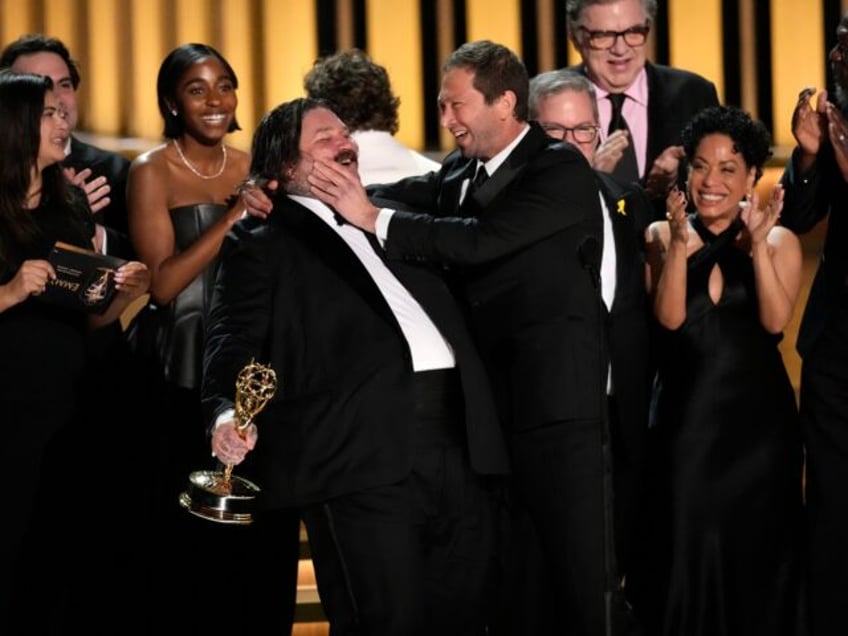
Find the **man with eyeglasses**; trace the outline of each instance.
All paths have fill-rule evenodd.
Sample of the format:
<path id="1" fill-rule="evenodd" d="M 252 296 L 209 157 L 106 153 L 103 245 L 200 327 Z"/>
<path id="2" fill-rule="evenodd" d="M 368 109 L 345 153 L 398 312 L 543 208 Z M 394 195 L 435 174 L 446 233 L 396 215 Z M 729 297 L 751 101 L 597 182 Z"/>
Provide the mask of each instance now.
<path id="1" fill-rule="evenodd" d="M 584 62 L 572 69 L 586 75 L 594 85 L 597 97 L 600 130 L 606 153 L 621 153 L 612 173 L 625 181 L 638 180 L 645 185 L 659 212 L 664 212 L 664 200 L 669 188 L 676 183 L 683 153 L 679 138 L 682 127 L 694 114 L 706 107 L 718 105 L 718 98 L 714 84 L 693 73 L 647 62 L 645 45 L 656 14 L 657 0 L 566 0 L 566 13 L 569 37 L 582 56 Z"/>
<path id="2" fill-rule="evenodd" d="M 636 182 L 624 183 L 603 171 L 621 153 L 609 143 L 600 145 L 598 107 L 593 86 L 587 78 L 572 71 L 559 70 L 542 73 L 531 79 L 529 93 L 529 114 L 550 136 L 569 142 L 578 148 L 595 170 L 604 223 L 600 270 L 609 363 L 609 381 L 606 388 L 608 424 L 612 455 L 612 504 L 614 516 L 615 575 L 625 578 L 637 553 L 635 539 L 642 494 L 645 437 L 647 433 L 648 409 L 650 390 L 648 307 L 644 281 L 644 233 L 653 213 L 651 203 L 644 190 Z"/>
<path id="3" fill-rule="evenodd" d="M 806 602 L 809 614 L 809 633 L 813 636 L 848 633 L 848 615 L 841 609 L 848 569 L 848 499 L 845 495 L 845 485 L 848 480 L 848 218 L 845 213 L 848 199 L 848 16 L 846 12 L 836 28 L 836 40 L 828 55 L 833 81 L 833 91 L 806 88 L 801 91 L 792 118 L 793 132 L 797 145 L 782 177 L 785 194 L 781 223 L 796 233 L 810 232 L 826 219 L 826 236 L 823 250 L 798 334 L 797 349 L 803 359 L 800 389 L 800 416 L 806 451 L 806 516 L 807 566 Z"/>

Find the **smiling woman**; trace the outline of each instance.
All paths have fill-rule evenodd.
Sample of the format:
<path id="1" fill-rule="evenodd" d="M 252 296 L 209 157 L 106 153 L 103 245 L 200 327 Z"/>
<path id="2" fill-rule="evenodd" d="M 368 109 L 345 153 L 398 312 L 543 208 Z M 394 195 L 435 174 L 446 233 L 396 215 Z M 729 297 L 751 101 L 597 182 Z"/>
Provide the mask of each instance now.
<path id="1" fill-rule="evenodd" d="M 794 635 L 800 590 L 800 545 L 802 445 L 794 393 L 777 347 L 798 295 L 802 263 L 799 241 L 788 229 L 775 225 L 783 204 L 782 188 L 776 185 L 762 207 L 754 188 L 769 154 L 769 136 L 763 125 L 738 108 L 714 107 L 698 113 L 682 131 L 683 144 L 690 166 L 687 192 L 696 212 L 688 216 L 686 195 L 672 191 L 667 200 L 669 220 L 653 223 L 647 233 L 649 271 L 658 327 L 655 338 L 658 367 L 651 486 L 645 501 L 652 503 L 644 515 L 650 540 L 642 570 L 629 579 L 641 601 L 649 633 L 680 634 L 745 634 Z"/>
<path id="2" fill-rule="evenodd" d="M 131 301 L 146 292 L 150 278 L 145 267 L 138 262 L 123 264 L 115 274 L 118 292 L 102 315 L 86 316 L 82 311 L 46 302 L 42 295 L 58 274 L 47 258 L 57 240 L 91 250 L 94 228 L 83 192 L 69 184 L 60 166 L 70 131 L 65 112 L 59 106 L 50 77 L 0 70 L 0 225 L 0 418 L 3 428 L 3 441 L 0 445 L 0 462 L 13 482 L 6 499 L 12 513 L 4 517 L 4 538 L 0 547 L 0 633 L 13 633 L 25 614 L 29 630 L 40 631 L 48 626 L 26 609 L 37 605 L 48 616 L 54 608 L 51 595 L 39 587 L 37 594 L 26 571 L 37 570 L 42 582 L 64 579 L 63 560 L 49 558 L 60 554 L 68 533 L 51 531 L 47 540 L 34 512 L 39 489 L 44 489 L 48 450 L 63 435 L 76 435 L 70 425 L 76 404 L 84 394 L 80 377 L 92 357 L 88 344 L 109 336 L 106 329 L 95 335 L 87 333 L 89 327 L 99 327 L 114 322 Z M 51 513 L 61 509 L 62 498 L 50 491 Z M 76 457 L 75 462 L 84 464 L 89 456 Z M 10 618 L 14 600 L 15 618 Z"/>
<path id="3" fill-rule="evenodd" d="M 153 523 L 160 545 L 162 562 L 156 564 L 166 576 L 156 587 L 163 597 L 153 604 L 170 617 L 172 612 L 199 630 L 197 608 L 205 591 L 195 583 L 214 576 L 211 556 L 217 545 L 235 540 L 232 529 L 196 519 L 179 508 L 176 501 L 191 471 L 209 467 L 210 453 L 199 397 L 207 310 L 218 267 L 218 255 L 225 235 L 244 213 L 236 192 L 248 173 L 249 155 L 226 144 L 225 137 L 239 128 L 236 118 L 238 78 L 227 60 L 211 46 L 193 43 L 180 46 L 167 55 L 160 66 L 157 81 L 158 107 L 164 122 L 165 143 L 135 158 L 130 168 L 128 182 L 129 235 L 138 254 L 152 271 L 151 302 L 139 315 L 131 329 L 131 341 L 155 375 L 156 386 L 148 402 L 154 424 L 150 430 L 151 450 L 161 461 L 154 471 Z M 188 545 L 204 557 L 187 569 L 180 561 Z M 243 540 L 252 530 L 241 528 L 238 537 Z M 292 545 L 297 548 L 296 525 Z M 214 627 L 222 630 L 216 614 Z M 200 597 L 190 597 L 195 589 Z"/>

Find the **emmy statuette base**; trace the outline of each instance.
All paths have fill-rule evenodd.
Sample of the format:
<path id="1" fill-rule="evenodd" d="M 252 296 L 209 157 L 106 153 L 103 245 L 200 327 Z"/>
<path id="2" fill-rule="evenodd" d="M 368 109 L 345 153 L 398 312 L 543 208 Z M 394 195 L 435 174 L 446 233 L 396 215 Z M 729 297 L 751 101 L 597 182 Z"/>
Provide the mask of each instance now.
<path id="1" fill-rule="evenodd" d="M 251 481 L 234 475 L 230 476 L 229 483 L 225 482 L 223 471 L 193 471 L 189 477 L 189 483 L 186 491 L 180 494 L 178 502 L 192 514 L 210 521 L 221 523 L 247 525 L 253 522 L 252 508 L 260 488 Z"/>

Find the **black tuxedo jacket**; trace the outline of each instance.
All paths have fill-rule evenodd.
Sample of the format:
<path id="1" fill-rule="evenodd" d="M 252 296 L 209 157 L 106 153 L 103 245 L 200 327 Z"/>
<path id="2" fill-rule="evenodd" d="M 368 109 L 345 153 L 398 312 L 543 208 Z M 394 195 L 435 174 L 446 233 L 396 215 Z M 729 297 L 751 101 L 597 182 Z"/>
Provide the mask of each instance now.
<path id="1" fill-rule="evenodd" d="M 107 229 L 107 253 L 124 258 L 134 258 L 134 252 L 128 238 L 128 222 L 126 196 L 126 188 L 127 176 L 130 163 L 127 158 L 119 154 L 107 151 L 83 142 L 72 136 L 70 153 L 63 162 L 63 166 L 73 168 L 78 172 L 86 168 L 93 170 L 92 178 L 105 176 L 111 188 L 110 195 L 111 203 L 95 215 L 95 221 Z"/>
<path id="2" fill-rule="evenodd" d="M 259 441 L 245 469 L 259 481 L 267 507 L 299 506 L 402 479 L 410 470 L 414 440 L 411 433 L 413 371 L 409 349 L 397 321 L 370 275 L 345 242 L 311 211 L 281 194 L 274 197 L 274 211 L 266 224 L 249 220 L 235 226 L 223 245 L 220 269 L 210 312 L 202 395 L 209 422 L 232 404 L 236 374 L 251 358 L 271 364 L 280 380 L 276 397 L 258 419 Z M 481 474 L 502 474 L 508 471 L 506 451 L 486 376 L 459 309 L 441 278 L 425 267 L 392 262 L 391 270 L 424 308 L 454 350 L 464 392 L 467 437 L 471 467 Z"/>
<path id="3" fill-rule="evenodd" d="M 641 436 L 647 428 L 648 406 L 651 382 L 651 368 L 649 338 L 649 306 L 645 283 L 644 233 L 653 212 L 651 204 L 644 190 L 635 184 L 624 185 L 609 174 L 596 172 L 600 191 L 605 201 L 612 224 L 616 254 L 616 289 L 613 303 L 607 319 L 608 350 L 611 363 L 613 392 L 619 405 L 622 428 Z"/>
<path id="4" fill-rule="evenodd" d="M 837 165 L 830 145 L 826 145 L 820 151 L 814 168 L 808 174 L 800 175 L 797 170 L 797 148 L 785 169 L 782 181 L 785 192 L 784 204 L 781 214 L 781 224 L 798 234 L 808 232 L 821 220 L 828 216 L 828 223 L 824 247 L 800 326 L 797 342 L 797 351 L 805 358 L 826 328 L 838 327 L 844 334 L 846 326 L 838 324 L 844 314 L 844 301 L 848 288 L 848 219 L 843 212 L 848 200 L 848 186 Z"/>
<path id="5" fill-rule="evenodd" d="M 719 104 L 716 88 L 713 83 L 694 73 L 648 62 L 645 67 L 648 81 L 648 120 L 646 170 L 649 171 L 655 160 L 667 147 L 681 144 L 680 133 L 687 122 L 702 109 Z M 586 75 L 585 65 L 578 65 L 569 69 Z"/>
<path id="6" fill-rule="evenodd" d="M 614 473 L 616 518 L 616 541 L 620 566 L 626 569 L 630 563 L 634 528 L 641 510 L 641 501 L 646 458 L 650 396 L 655 362 L 651 357 L 649 304 L 645 284 L 644 233 L 654 210 L 643 189 L 636 184 L 624 185 L 609 174 L 597 172 L 598 183 L 612 223 L 616 256 L 616 286 L 614 299 L 606 320 L 607 355 L 610 362 L 615 413 L 610 419 Z"/>
<path id="7" fill-rule="evenodd" d="M 514 430 L 527 429 L 558 421 L 598 419 L 603 397 L 601 383 L 600 318 L 592 274 L 583 267 L 581 246 L 594 240 L 597 247 L 602 239 L 602 221 L 595 175 L 584 158 L 573 146 L 550 139 L 535 122 L 501 167 L 460 207 L 461 184 L 476 164 L 456 151 L 446 158 L 440 171 L 377 188 L 376 195 L 402 201 L 417 209 L 432 211 L 432 216 L 397 211 L 389 224 L 386 248 L 390 258 L 408 260 L 426 259 L 455 265 L 460 291 L 466 302 L 473 331 L 490 374 L 503 420 Z"/>

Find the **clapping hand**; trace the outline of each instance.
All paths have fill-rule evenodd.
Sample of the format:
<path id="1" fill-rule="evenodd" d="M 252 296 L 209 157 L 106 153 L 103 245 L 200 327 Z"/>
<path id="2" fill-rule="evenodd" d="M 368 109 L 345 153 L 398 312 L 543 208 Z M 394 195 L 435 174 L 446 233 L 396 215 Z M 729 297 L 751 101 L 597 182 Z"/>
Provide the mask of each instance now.
<path id="1" fill-rule="evenodd" d="M 671 241 L 681 242 L 684 246 L 688 243 L 689 231 L 689 227 L 687 213 L 687 200 L 685 194 L 675 186 L 669 193 L 666 199 L 666 217 L 669 223 Z"/>
<path id="2" fill-rule="evenodd" d="M 86 168 L 77 173 L 74 168 L 66 167 L 64 170 L 65 177 L 73 184 L 81 188 L 85 193 L 87 197 L 89 206 L 92 213 L 97 213 L 105 207 L 111 202 L 109 195 L 111 188 L 105 176 L 101 176 L 91 180 L 92 173 L 91 169 Z"/>
<path id="3" fill-rule="evenodd" d="M 627 131 L 623 129 L 619 129 L 610 134 L 600 145 L 596 150 L 592 164 L 594 169 L 603 172 L 612 173 L 623 155 L 625 150 L 631 142 L 630 137 Z"/>
<path id="4" fill-rule="evenodd" d="M 677 180 L 680 163 L 685 157 L 685 152 L 682 146 L 669 146 L 656 158 L 647 175 L 645 187 L 650 196 L 657 198 L 664 196 L 667 193 L 675 186 Z"/>
<path id="5" fill-rule="evenodd" d="M 812 98 L 817 90 L 811 86 L 801 91 L 792 118 L 792 132 L 801 151 L 806 155 L 813 156 L 817 154 L 826 135 L 827 115 L 827 91 L 820 92 L 815 109 L 812 104 Z"/>
<path id="6" fill-rule="evenodd" d="M 783 206 L 784 190 L 780 184 L 776 184 L 772 189 L 768 203 L 763 209 L 759 209 L 759 194 L 755 191 L 752 195 L 748 204 L 742 208 L 741 217 L 749 235 L 752 247 L 767 240 L 768 234 L 777 223 Z"/>

